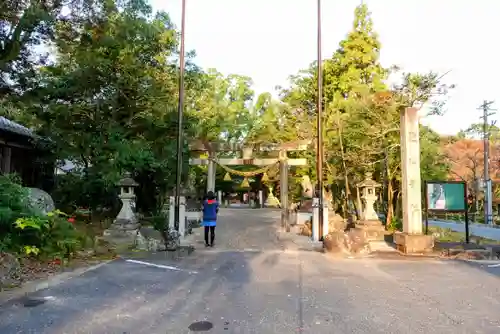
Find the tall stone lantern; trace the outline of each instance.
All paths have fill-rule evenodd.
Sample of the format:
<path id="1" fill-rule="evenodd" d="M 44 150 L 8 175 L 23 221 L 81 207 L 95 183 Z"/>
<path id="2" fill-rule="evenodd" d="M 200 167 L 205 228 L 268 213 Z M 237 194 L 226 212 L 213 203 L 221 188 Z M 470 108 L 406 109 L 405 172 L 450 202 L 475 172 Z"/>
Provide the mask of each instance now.
<path id="1" fill-rule="evenodd" d="M 357 185 L 361 190 L 361 198 L 363 202 L 364 206 L 363 215 L 363 220 L 371 221 L 374 220 L 378 221 L 379 219 L 377 214 L 374 209 L 374 204 L 377 199 L 376 190 L 382 186 L 372 179 L 372 172 L 365 172 L 365 178 L 362 182 Z"/>
<path id="2" fill-rule="evenodd" d="M 139 224 L 135 212 L 134 214 L 136 196 L 134 190 L 139 185 L 136 181 L 132 179 L 130 173 L 125 173 L 122 178 L 117 184 L 120 189 L 119 199 L 121 200 L 122 204 L 121 209 L 110 228 L 104 231 L 104 236 L 110 239 L 114 242 L 134 242 L 135 239 L 139 230 Z"/>
<path id="3" fill-rule="evenodd" d="M 118 224 L 123 225 L 124 228 L 137 228 L 137 218 L 134 212 L 135 208 L 135 202 L 136 198 L 134 189 L 139 185 L 135 180 L 131 178 L 131 174 L 127 172 L 123 177 L 117 184 L 120 188 L 120 195 L 118 196 L 122 203 L 122 207 L 120 211 L 115 220 L 115 223 Z"/>
<path id="4" fill-rule="evenodd" d="M 356 186 L 361 189 L 361 198 L 364 205 L 361 220 L 355 224 L 357 230 L 361 231 L 366 241 L 384 240 L 385 230 L 374 208 L 374 205 L 377 198 L 376 190 L 382 186 L 380 184 L 373 180 L 371 172 L 365 172 L 365 179 Z"/>

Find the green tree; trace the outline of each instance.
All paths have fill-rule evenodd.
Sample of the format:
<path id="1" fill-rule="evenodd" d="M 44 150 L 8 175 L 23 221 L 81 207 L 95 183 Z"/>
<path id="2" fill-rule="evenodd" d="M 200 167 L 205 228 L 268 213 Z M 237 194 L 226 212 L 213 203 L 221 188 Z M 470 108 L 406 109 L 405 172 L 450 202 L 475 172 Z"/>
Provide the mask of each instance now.
<path id="1" fill-rule="evenodd" d="M 177 35 L 167 14 L 161 12 L 154 14 L 145 1 L 133 0 L 114 5 L 109 1 L 102 1 L 98 11 L 89 13 L 85 21 L 59 22 L 56 31 L 57 62 L 41 69 L 40 86 L 25 93 L 34 103 L 31 108 L 40 124 L 40 132 L 53 140 L 59 157 L 70 160 L 85 168 L 84 180 L 92 189 L 86 193 L 91 206 L 97 206 L 104 195 L 113 190 L 115 182 L 124 170 L 131 171 L 142 186 L 143 196 L 139 196 L 139 206 L 150 211 L 157 204 L 154 200 L 173 185 L 171 171 L 175 171 L 175 158 L 176 116 L 177 68 L 170 58 L 176 54 Z M 192 116 L 186 116 L 186 130 L 189 134 Z M 194 74 L 188 68 L 187 78 Z M 153 200 L 148 194 L 154 194 Z"/>
<path id="2" fill-rule="evenodd" d="M 39 1 L 25 0 L 19 1 L 13 0 L 1 1 L 0 8 L 0 100 L 8 96 L 18 94 L 31 84 L 36 70 L 35 66 L 45 63 L 46 55 L 42 55 L 36 50 L 45 43 L 50 42 L 53 31 L 54 23 L 58 19 L 60 11 L 63 5 L 62 1 Z"/>
<path id="3" fill-rule="evenodd" d="M 355 185 L 363 179 L 365 170 L 375 172 L 375 176 L 384 184 L 385 209 L 388 213 L 388 221 L 390 221 L 400 197 L 400 175 L 401 171 L 399 123 L 401 110 L 410 106 L 424 107 L 432 113 L 438 114 L 443 112 L 448 87 L 440 83 L 441 76 L 434 73 L 425 74 L 399 73 L 397 68 L 386 69 L 378 62 L 381 47 L 366 5 L 362 4 L 355 9 L 355 16 L 352 29 L 331 58 L 324 61 L 324 129 L 325 173 L 324 178 L 334 191 L 334 201 L 346 211 L 350 205 L 360 206 L 359 197 L 351 195 L 356 193 Z M 282 100 L 289 108 L 308 116 L 301 119 L 311 130 L 308 134 L 312 140 L 316 131 L 316 64 L 313 63 L 309 68 L 292 77 L 290 88 L 282 90 Z M 422 171 L 427 175 L 442 175 L 446 168 L 435 168 L 431 161 L 439 161 L 440 154 L 437 150 L 436 134 L 422 126 L 421 138 L 422 144 Z M 385 84 L 389 74 L 400 75 L 402 84 L 390 88 Z"/>

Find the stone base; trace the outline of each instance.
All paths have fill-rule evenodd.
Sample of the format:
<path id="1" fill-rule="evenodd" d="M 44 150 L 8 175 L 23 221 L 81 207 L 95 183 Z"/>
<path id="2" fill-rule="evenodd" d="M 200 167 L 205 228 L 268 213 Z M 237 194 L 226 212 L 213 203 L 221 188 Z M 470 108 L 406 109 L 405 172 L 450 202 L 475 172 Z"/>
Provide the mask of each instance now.
<path id="1" fill-rule="evenodd" d="M 135 219 L 131 220 L 120 219 L 116 219 L 110 227 L 110 229 L 115 230 L 135 230 L 139 228 L 140 224 Z"/>
<path id="2" fill-rule="evenodd" d="M 165 251 L 166 247 L 163 237 L 160 232 L 156 231 L 153 227 L 144 227 L 144 226 L 140 228 L 139 232 L 136 237 L 135 241 L 135 245 L 136 249 L 155 252 L 158 251 Z"/>
<path id="3" fill-rule="evenodd" d="M 386 232 L 384 227 L 381 222 L 377 220 L 371 221 L 361 221 L 356 223 L 354 229 L 366 242 L 375 241 L 383 241 Z"/>
<path id="4" fill-rule="evenodd" d="M 103 238 L 108 242 L 117 245 L 129 245 L 133 246 L 139 232 L 139 229 L 125 229 L 117 228 L 112 226 L 112 227 L 108 229 L 103 232 Z"/>
<path id="5" fill-rule="evenodd" d="M 336 231 L 328 234 L 324 239 L 324 243 L 325 251 L 331 253 L 342 254 L 348 256 L 352 256 L 363 255 L 369 253 L 369 245 L 364 239 L 363 235 L 357 231 L 352 229 L 347 232 L 340 231 Z"/>
<path id="6" fill-rule="evenodd" d="M 394 235 L 394 243 L 396 244 L 397 250 L 405 254 L 419 254 L 428 253 L 432 251 L 434 247 L 434 238 L 432 235 L 416 234 L 409 234 L 400 232 L 396 232 Z"/>

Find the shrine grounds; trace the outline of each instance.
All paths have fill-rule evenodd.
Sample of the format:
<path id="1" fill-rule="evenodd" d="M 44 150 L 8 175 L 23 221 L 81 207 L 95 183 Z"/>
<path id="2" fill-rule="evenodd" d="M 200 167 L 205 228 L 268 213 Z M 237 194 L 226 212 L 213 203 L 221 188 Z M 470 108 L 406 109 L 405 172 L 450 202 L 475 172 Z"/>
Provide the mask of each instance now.
<path id="1" fill-rule="evenodd" d="M 23 333 L 132 333 L 190 333 L 200 329 L 208 333 L 315 333 L 440 333 L 498 333 L 500 329 L 498 311 L 500 296 L 499 280 L 500 266 L 493 262 L 471 262 L 430 259 L 416 259 L 393 260 L 368 258 L 356 259 L 337 259 L 321 253 L 297 249 L 293 243 L 276 239 L 276 232 L 279 227 L 279 210 L 221 209 L 221 217 L 216 232 L 216 247 L 204 249 L 200 235 L 195 237 L 196 249 L 193 253 L 180 256 L 170 256 L 165 253 L 139 253 L 127 255 L 72 278 L 63 279 L 43 289 L 0 305 L 0 334 Z"/>

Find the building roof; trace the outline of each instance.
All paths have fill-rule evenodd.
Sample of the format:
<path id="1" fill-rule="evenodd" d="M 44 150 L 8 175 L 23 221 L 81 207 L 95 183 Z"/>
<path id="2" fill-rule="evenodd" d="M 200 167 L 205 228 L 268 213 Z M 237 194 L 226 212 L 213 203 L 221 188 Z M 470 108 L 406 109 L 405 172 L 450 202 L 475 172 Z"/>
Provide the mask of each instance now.
<path id="1" fill-rule="evenodd" d="M 4 117 L 0 116 L 0 130 L 32 138 L 34 137 L 34 135 L 33 131 L 23 126 Z"/>

